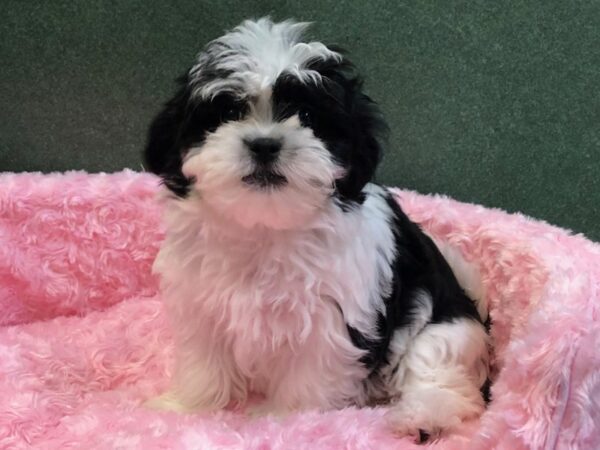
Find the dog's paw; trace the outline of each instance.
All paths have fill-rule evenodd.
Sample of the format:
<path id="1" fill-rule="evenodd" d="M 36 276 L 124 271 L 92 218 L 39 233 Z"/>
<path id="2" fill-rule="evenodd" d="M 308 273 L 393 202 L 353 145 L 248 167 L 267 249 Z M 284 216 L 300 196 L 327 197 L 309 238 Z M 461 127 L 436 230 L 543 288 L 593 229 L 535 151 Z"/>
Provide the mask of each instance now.
<path id="1" fill-rule="evenodd" d="M 430 418 L 422 417 L 409 411 L 403 411 L 402 409 L 394 408 L 386 414 L 387 422 L 395 434 L 405 437 L 409 436 L 418 444 L 430 443 L 440 438 L 443 429 Z"/>

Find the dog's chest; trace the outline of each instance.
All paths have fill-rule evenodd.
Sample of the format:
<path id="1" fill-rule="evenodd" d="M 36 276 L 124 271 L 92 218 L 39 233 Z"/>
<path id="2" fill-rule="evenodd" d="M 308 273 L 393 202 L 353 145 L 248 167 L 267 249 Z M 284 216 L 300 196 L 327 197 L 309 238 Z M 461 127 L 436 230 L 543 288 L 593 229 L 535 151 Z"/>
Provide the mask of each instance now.
<path id="1" fill-rule="evenodd" d="M 233 350 L 239 365 L 251 366 L 282 355 L 289 355 L 307 343 L 328 340 L 330 333 L 347 334 L 345 326 L 350 325 L 366 335 L 373 330 L 378 311 L 382 306 L 382 296 L 389 273 L 392 244 L 385 217 L 364 210 L 364 214 L 346 215 L 331 221 L 334 226 L 324 226 L 313 230 L 231 237 L 222 235 L 220 229 L 196 227 L 193 222 L 187 221 L 188 226 L 170 230 L 154 267 L 162 276 L 162 286 L 166 301 L 183 314 L 196 318 L 200 327 L 203 323 L 218 330 L 219 340 Z M 374 208 L 368 201 L 362 208 Z"/>
<path id="2" fill-rule="evenodd" d="M 211 313 L 221 313 L 231 339 L 250 342 L 266 351 L 282 345 L 293 345 L 306 339 L 309 334 L 314 331 L 315 319 L 327 302 L 331 303 L 332 293 L 342 291 L 345 281 L 338 270 L 340 263 L 326 241 L 315 235 L 306 235 L 293 240 L 281 239 L 258 241 L 253 244 L 241 246 L 220 246 L 208 248 L 202 265 L 208 269 L 201 272 L 202 285 L 211 287 L 202 301 Z M 357 264 L 352 264 L 349 272 L 358 272 Z M 356 274 L 345 272 L 352 277 Z"/>
<path id="3" fill-rule="evenodd" d="M 191 302 L 206 315 L 214 317 L 223 322 L 223 328 L 238 336 L 255 341 L 260 339 L 275 342 L 294 336 L 298 339 L 304 338 L 310 330 L 313 316 L 318 313 L 324 302 L 335 301 L 341 309 L 347 309 L 365 295 L 363 282 L 369 271 L 360 262 L 362 255 L 338 239 L 332 239 L 324 233 L 302 233 L 292 238 L 260 239 L 235 243 L 206 239 L 171 238 L 166 243 L 157 262 L 157 269 L 161 274 L 168 290 L 176 291 L 167 295 L 177 302 Z"/>

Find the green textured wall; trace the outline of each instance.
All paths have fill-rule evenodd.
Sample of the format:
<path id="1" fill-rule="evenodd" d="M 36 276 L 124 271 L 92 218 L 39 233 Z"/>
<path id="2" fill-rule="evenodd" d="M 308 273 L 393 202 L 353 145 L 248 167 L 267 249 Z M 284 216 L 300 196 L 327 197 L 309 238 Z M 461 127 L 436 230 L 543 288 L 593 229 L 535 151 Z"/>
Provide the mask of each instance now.
<path id="1" fill-rule="evenodd" d="M 292 17 L 316 22 L 312 32 L 318 39 L 347 47 L 366 76 L 368 92 L 380 103 L 394 132 L 378 179 L 386 183 L 427 192 L 440 192 L 463 200 L 525 213 L 600 239 L 600 75 L 600 2 L 595 0 L 497 1 L 287 1 L 109 0 L 64 1 L 4 0 L 0 22 L 0 170 L 18 171 L 84 169 L 91 171 L 115 171 L 124 167 L 139 168 L 146 127 L 155 110 L 172 90 L 172 80 L 190 64 L 203 44 L 243 19 L 268 14 L 277 19 Z"/>

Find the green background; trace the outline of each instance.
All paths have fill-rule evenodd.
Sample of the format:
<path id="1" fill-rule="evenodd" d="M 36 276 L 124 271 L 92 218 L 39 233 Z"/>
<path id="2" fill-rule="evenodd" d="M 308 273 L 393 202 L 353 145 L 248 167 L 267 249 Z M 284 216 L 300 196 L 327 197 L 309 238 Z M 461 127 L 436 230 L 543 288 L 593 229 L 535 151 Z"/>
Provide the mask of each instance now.
<path id="1" fill-rule="evenodd" d="M 276 19 L 293 18 L 315 22 L 311 34 L 320 40 L 347 48 L 366 77 L 368 93 L 380 103 L 393 130 L 388 151 L 379 173 L 379 181 L 428 193 L 443 193 L 461 200 L 522 212 L 600 239 L 600 91 L 600 1 L 551 0 L 541 1 L 348 1 L 140 0 L 116 1 L 3 0 L 0 17 L 0 170 L 21 171 L 84 169 L 90 171 L 115 171 L 128 167 L 139 170 L 147 123 L 173 90 L 172 80 L 187 68 L 203 45 L 243 19 L 269 14 Z"/>

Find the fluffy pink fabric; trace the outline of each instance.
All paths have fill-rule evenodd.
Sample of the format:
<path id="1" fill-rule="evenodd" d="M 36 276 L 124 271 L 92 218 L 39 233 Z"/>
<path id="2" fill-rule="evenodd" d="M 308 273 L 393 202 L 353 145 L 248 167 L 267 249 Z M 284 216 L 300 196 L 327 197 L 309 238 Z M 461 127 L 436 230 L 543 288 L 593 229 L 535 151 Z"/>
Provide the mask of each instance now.
<path id="1" fill-rule="evenodd" d="M 166 387 L 173 348 L 150 267 L 161 239 L 159 206 L 154 198 L 159 183 L 153 176 L 127 171 L 112 175 L 62 174 L 0 174 L 0 448 L 78 448 L 301 449 L 397 449 L 424 448 L 393 434 L 385 425 L 382 409 L 346 410 L 326 413 L 304 412 L 278 421 L 270 418 L 250 419 L 234 411 L 188 416 L 144 410 L 139 403 Z M 549 225 L 523 217 L 447 199 L 398 190 L 397 195 L 406 212 L 432 234 L 459 247 L 465 257 L 479 266 L 491 308 L 495 350 L 493 400 L 480 421 L 466 424 L 460 432 L 433 443 L 430 447 L 455 449 L 600 448 L 600 330 L 598 326 L 600 287 L 600 246 Z"/>

